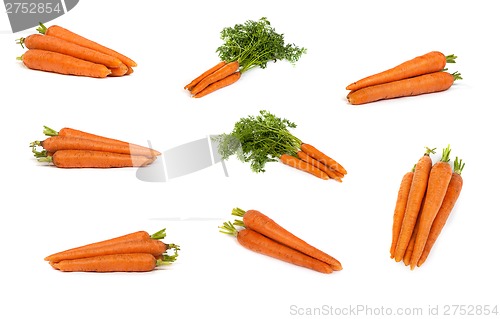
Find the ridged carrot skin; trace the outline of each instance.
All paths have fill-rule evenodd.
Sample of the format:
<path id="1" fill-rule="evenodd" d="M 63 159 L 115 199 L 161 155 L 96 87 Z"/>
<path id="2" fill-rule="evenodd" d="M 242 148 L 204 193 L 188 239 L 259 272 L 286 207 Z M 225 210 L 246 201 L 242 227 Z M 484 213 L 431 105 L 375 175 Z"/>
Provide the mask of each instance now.
<path id="1" fill-rule="evenodd" d="M 429 73 L 441 71 L 444 69 L 447 63 L 454 63 L 456 56 L 452 55 L 446 56 L 442 53 L 437 51 L 433 51 L 404 62 L 392 68 L 370 76 L 366 77 L 347 86 L 346 89 L 355 91 L 365 87 L 392 82 Z"/>
<path id="2" fill-rule="evenodd" d="M 401 229 L 408 198 L 409 193 L 414 173 L 413 170 L 404 175 L 401 181 L 397 196 L 396 203 L 393 216 L 392 237 L 392 241 L 390 250 L 391 258 L 394 258 L 395 249 L 396 247 Z"/>
<path id="3" fill-rule="evenodd" d="M 153 255 L 145 253 L 132 253 L 128 254 L 105 255 L 79 259 L 68 260 L 64 260 L 54 263 L 50 263 L 53 268 L 65 272 L 145 272 L 154 270 L 159 262 Z"/>
<path id="4" fill-rule="evenodd" d="M 153 158 L 137 155 L 133 155 L 87 150 L 60 150 L 55 152 L 51 158 L 43 159 L 38 160 L 42 162 L 45 161 L 52 162 L 57 168 L 111 168 L 134 167 L 142 167 L 150 164 L 157 158 Z"/>
<path id="5" fill-rule="evenodd" d="M 83 76 L 97 78 L 105 78 L 112 72 L 104 65 L 98 64 L 80 59 L 67 55 L 55 52 L 45 50 L 33 49 L 29 49 L 19 58 L 23 63 L 24 65 L 30 69 L 68 75 Z"/>

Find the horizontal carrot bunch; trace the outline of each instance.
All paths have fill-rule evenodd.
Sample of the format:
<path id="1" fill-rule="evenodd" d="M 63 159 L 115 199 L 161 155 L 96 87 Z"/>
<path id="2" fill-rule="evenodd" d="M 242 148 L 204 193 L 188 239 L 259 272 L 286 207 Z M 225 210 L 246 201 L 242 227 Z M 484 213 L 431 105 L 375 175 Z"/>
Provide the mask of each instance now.
<path id="1" fill-rule="evenodd" d="M 244 247 L 258 253 L 265 255 L 299 266 L 308 268 L 319 272 L 328 274 L 342 269 L 341 263 L 333 257 L 302 240 L 281 226 L 276 222 L 266 215 L 256 210 L 251 210 L 245 211 L 239 208 L 234 208 L 231 214 L 243 218 L 230 222 L 226 222 L 219 228 L 220 232 L 231 235 L 236 236 L 238 243 Z"/>
<path id="2" fill-rule="evenodd" d="M 443 228 L 461 192 L 463 181 L 461 174 L 465 164 L 456 157 L 453 167 L 449 164 L 451 150 L 449 146 L 444 149 L 440 160 L 433 164 L 429 153 L 434 153 L 434 149 L 428 149 L 414 167 L 412 171 L 408 172 L 403 176 L 398 193 L 393 219 L 392 240 L 390 251 L 391 257 L 397 262 L 403 260 L 404 264 L 412 269 L 419 267 L 425 262 L 432 248 Z"/>
<path id="3" fill-rule="evenodd" d="M 55 269 L 65 272 L 144 272 L 151 271 L 160 266 L 172 264 L 177 258 L 180 247 L 174 244 L 166 244 L 161 241 L 165 236 L 165 228 L 151 235 L 145 231 L 138 231 L 109 239 L 66 250 L 52 254 L 44 258 Z"/>
<path id="4" fill-rule="evenodd" d="M 350 104 L 357 105 L 388 99 L 432 93 L 448 90 L 453 84 L 455 80 L 462 79 L 460 73 L 456 72 L 449 74 L 445 68 L 447 63 L 455 63 L 456 55 L 450 55 L 446 56 L 442 53 L 437 51 L 433 51 L 404 62 L 392 68 L 364 78 L 348 85 L 346 89 L 351 91 L 347 94 L 347 99 Z"/>
<path id="5" fill-rule="evenodd" d="M 219 135 L 213 138 L 218 144 L 218 152 L 224 160 L 235 154 L 242 162 L 250 162 L 252 171 L 257 172 L 265 172 L 265 163 L 279 161 L 285 164 L 311 174 L 325 180 L 334 179 L 340 183 L 347 172 L 344 167 L 332 158 L 311 145 L 303 142 L 288 131 L 289 128 L 295 128 L 296 124 L 286 119 L 279 118 L 265 110 L 261 110 L 259 115 L 240 119 L 235 125 L 231 133 Z"/>
<path id="6" fill-rule="evenodd" d="M 196 98 L 200 98 L 215 91 L 232 84 L 238 81 L 243 73 L 255 67 L 266 68 L 268 62 L 272 61 L 285 60 L 293 64 L 298 61 L 302 54 L 306 53 L 306 49 L 299 47 L 294 44 L 286 44 L 284 41 L 284 35 L 276 32 L 269 22 L 267 18 L 263 17 L 257 21 L 249 20 L 242 24 L 237 24 L 232 27 L 226 27 L 220 32 L 220 38 L 225 42 L 220 46 L 216 50 L 219 56 L 220 61 L 215 65 L 201 74 L 183 88 L 189 90 L 192 97 Z"/>
<path id="7" fill-rule="evenodd" d="M 17 43 L 29 49 L 19 58 L 27 68 L 38 70 L 68 75 L 73 75 L 97 78 L 114 77 L 118 77 L 130 74 L 134 71 L 132 68 L 138 66 L 136 62 L 126 56 L 100 44 L 90 40 L 62 27 L 55 25 L 48 28 L 41 23 L 37 31 L 41 34 L 33 34 L 26 37 L 18 39 Z"/>
<path id="8" fill-rule="evenodd" d="M 31 142 L 30 146 L 34 155 L 39 162 L 46 162 L 54 164 L 57 168 L 108 168 L 131 167 L 139 167 L 148 165 L 154 162 L 161 153 L 153 149 L 135 144 L 130 143 L 93 134 L 71 128 L 63 128 L 58 132 L 44 125 L 44 135 L 50 136 L 44 140 Z M 38 150 L 39 146 L 44 149 Z"/>

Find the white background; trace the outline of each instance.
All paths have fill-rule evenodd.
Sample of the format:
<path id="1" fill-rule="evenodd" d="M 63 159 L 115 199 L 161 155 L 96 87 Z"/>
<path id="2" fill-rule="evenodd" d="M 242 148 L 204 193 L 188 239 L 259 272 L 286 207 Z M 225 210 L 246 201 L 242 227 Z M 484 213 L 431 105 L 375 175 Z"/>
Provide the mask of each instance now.
<path id="1" fill-rule="evenodd" d="M 197 316 L 231 318 L 296 318 L 292 309 L 322 307 L 344 308 L 364 306 L 374 309 L 420 308 L 426 318 L 430 307 L 452 305 L 498 305 L 498 167 L 498 74 L 497 41 L 500 24 L 491 1 L 460 2 L 430 1 L 250 1 L 112 1 L 82 0 L 71 12 L 45 25 L 58 24 L 125 54 L 139 63 L 133 74 L 127 77 L 100 79 L 72 77 L 29 70 L 16 60 L 24 51 L 14 40 L 35 32 L 35 28 L 12 35 L 6 14 L 0 15 L 1 124 L 4 154 L 0 157 L 2 185 L 0 235 L 1 248 L 0 279 L 3 296 L 0 317 L 23 318 L 30 316 L 58 318 L 136 318 L 140 317 L 193 318 Z M 292 133 L 332 156 L 349 171 L 342 183 L 323 181 L 278 163 L 268 164 L 266 174 L 252 174 L 248 165 L 233 158 L 226 163 L 230 177 L 224 176 L 221 164 L 165 183 L 146 183 L 135 178 L 136 169 L 64 170 L 36 163 L 28 146 L 31 141 L 43 138 L 43 124 L 56 129 L 71 127 L 140 144 L 150 143 L 161 152 L 206 136 L 230 131 L 239 118 L 257 114 L 262 108 L 299 125 Z M 450 143 L 453 154 L 465 161 L 463 190 L 455 209 L 425 265 L 413 271 L 389 258 L 393 209 L 400 181 L 429 145 L 440 150 Z M 182 87 L 218 60 L 215 50 L 221 43 L 219 33 L 222 28 L 266 16 L 285 39 L 309 50 L 294 67 L 286 62 L 270 63 L 267 69 L 255 69 L 244 74 L 238 83 L 201 99 L 192 99 Z M 178 262 L 164 269 L 142 274 L 61 273 L 52 269 L 42 258 L 57 251 L 143 229 L 151 232 L 167 228 L 166 241 L 182 246 Z M 240 247 L 234 239 L 218 232 L 218 226 L 229 219 L 232 207 L 261 210 L 303 239 L 338 258 L 345 269 L 328 276 L 261 256 Z M 459 56 L 448 69 L 461 72 L 463 79 L 446 92 L 356 106 L 346 103 L 346 84 L 433 50 Z M 376 317 L 360 311 L 356 317 Z"/>

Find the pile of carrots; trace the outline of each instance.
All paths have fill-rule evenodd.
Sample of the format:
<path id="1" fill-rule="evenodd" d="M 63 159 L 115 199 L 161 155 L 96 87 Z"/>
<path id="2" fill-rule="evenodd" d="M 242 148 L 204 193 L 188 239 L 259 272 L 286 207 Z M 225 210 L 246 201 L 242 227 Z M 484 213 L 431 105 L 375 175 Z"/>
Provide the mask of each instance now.
<path id="1" fill-rule="evenodd" d="M 449 162 L 451 150 L 449 146 L 443 150 L 440 160 L 433 164 L 430 154 L 434 153 L 434 149 L 428 149 L 413 168 L 403 176 L 398 193 L 393 217 L 392 240 L 390 251 L 391 257 L 397 262 L 403 260 L 404 264 L 412 269 L 419 267 L 425 262 L 432 248 L 441 232 L 457 201 L 461 192 L 463 181 L 461 174 L 465 164 L 456 157 L 452 167 Z"/>
<path id="2" fill-rule="evenodd" d="M 59 168 L 105 168 L 136 167 L 145 166 L 154 162 L 161 153 L 153 149 L 115 139 L 113 139 L 71 128 L 63 128 L 58 132 L 44 125 L 44 134 L 49 137 L 41 141 L 35 141 L 29 144 L 33 153 L 39 162 L 47 162 L 52 163 Z M 43 150 L 39 150 L 41 146 Z"/>
<path id="3" fill-rule="evenodd" d="M 269 217 L 258 211 L 254 210 L 245 211 L 239 208 L 234 208 L 231 214 L 243 218 L 230 222 L 226 222 L 218 228 L 223 233 L 236 236 L 238 243 L 244 247 L 258 253 L 265 255 L 299 266 L 305 267 L 319 272 L 328 274 L 342 269 L 342 265 L 338 260 L 304 241 L 293 234 L 281 226 Z"/>
<path id="4" fill-rule="evenodd" d="M 151 271 L 160 266 L 165 265 L 169 265 L 177 259 L 178 255 L 179 246 L 174 244 L 166 244 L 159 239 L 165 238 L 165 228 L 151 235 L 147 232 L 142 230 L 105 240 L 66 250 L 52 254 L 44 258 L 55 269 L 65 272 L 144 272 Z"/>
<path id="5" fill-rule="evenodd" d="M 363 104 L 388 99 L 418 95 L 443 91 L 448 90 L 453 84 L 455 80 L 462 79 L 460 73 L 455 72 L 450 74 L 445 67 L 447 63 L 455 63 L 456 55 L 450 55 L 446 56 L 442 53 L 435 50 L 425 54 L 406 61 L 392 68 L 370 76 L 366 77 L 347 86 L 346 89 L 350 91 L 347 96 L 348 102 L 353 105 Z"/>
<path id="6" fill-rule="evenodd" d="M 38 70 L 68 75 L 84 76 L 93 78 L 118 77 L 133 73 L 133 67 L 137 66 L 136 62 L 124 55 L 107 47 L 86 38 L 60 26 L 54 25 L 47 28 L 40 22 L 40 27 L 36 30 L 41 34 L 32 34 L 24 38 L 18 39 L 17 43 L 29 49 L 19 58 L 27 68 Z"/>

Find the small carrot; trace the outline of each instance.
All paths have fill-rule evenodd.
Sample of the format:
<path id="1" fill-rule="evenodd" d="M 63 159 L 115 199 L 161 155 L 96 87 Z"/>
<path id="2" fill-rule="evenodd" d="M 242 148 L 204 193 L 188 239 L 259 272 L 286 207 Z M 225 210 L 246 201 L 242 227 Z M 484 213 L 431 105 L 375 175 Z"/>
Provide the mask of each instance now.
<path id="1" fill-rule="evenodd" d="M 239 80 L 241 76 L 241 72 L 234 72 L 224 78 L 210 84 L 202 90 L 192 96 L 195 98 L 200 98 L 209 94 L 215 91 L 230 85 L 233 84 Z"/>
<path id="2" fill-rule="evenodd" d="M 453 170 L 449 163 L 449 157 L 451 150 L 449 146 L 444 149 L 440 161 L 434 164 L 430 172 L 426 196 L 423 205 L 414 248 L 411 258 L 410 265 L 411 269 L 415 268 L 425 247 L 433 222 L 441 206 L 445 196 L 452 176 Z"/>
<path id="3" fill-rule="evenodd" d="M 409 192 L 411 185 L 414 173 L 413 169 L 404 175 L 400 183 L 400 186 L 397 197 L 393 216 L 392 237 L 392 241 L 390 250 L 391 258 L 394 258 L 394 253 L 401 229 L 403 219 L 407 203 Z"/>
<path id="4" fill-rule="evenodd" d="M 184 89 L 191 91 L 193 87 L 197 84 L 203 79 L 209 75 L 210 75 L 221 68 L 227 64 L 225 61 L 221 61 L 209 69 L 204 72 L 184 87 Z"/>
<path id="5" fill-rule="evenodd" d="M 165 262 L 161 259 L 156 259 L 153 255 L 145 253 L 130 253 L 126 254 L 105 255 L 71 260 L 64 260 L 55 263 L 51 263 L 51 266 L 56 269 L 65 272 L 145 272 L 154 270 L 157 267 L 166 264 L 170 264 L 170 262 Z"/>
<path id="6" fill-rule="evenodd" d="M 462 79 L 461 74 L 456 72 L 452 74 L 444 71 L 440 71 L 432 73 L 426 74 L 410 78 L 382 84 L 366 87 L 355 91 L 351 91 L 347 96 L 348 102 L 353 105 L 357 105 L 369 103 L 377 101 L 402 97 L 415 96 L 419 95 L 444 91 L 449 89 L 455 81 L 455 80 Z"/>
<path id="7" fill-rule="evenodd" d="M 49 261 L 53 261 L 57 259 L 62 259 L 60 256 L 64 254 L 78 250 L 85 249 L 96 249 L 103 246 L 131 241 L 137 241 L 142 240 L 153 239 L 157 240 L 165 238 L 166 234 L 164 229 L 162 229 L 150 235 L 148 232 L 142 230 L 115 237 L 108 239 L 77 247 L 62 251 L 48 256 L 43 259 Z"/>
<path id="8" fill-rule="evenodd" d="M 192 88 L 191 93 L 194 96 L 201 91 L 211 84 L 223 79 L 237 71 L 239 67 L 238 61 L 234 61 L 228 63 L 213 73 L 209 75 L 203 79 L 196 85 Z"/>
<path id="9" fill-rule="evenodd" d="M 106 66 L 76 58 L 68 55 L 44 50 L 34 49 L 27 50 L 21 57 L 17 58 L 22 61 L 25 66 L 31 69 L 55 73 L 69 75 L 83 76 L 97 78 L 104 78 L 110 74 L 111 72 Z"/>
<path id="10" fill-rule="evenodd" d="M 143 148 L 138 148 L 128 145 L 128 146 L 121 144 L 114 144 L 102 141 L 92 140 L 69 136 L 52 136 L 40 141 L 35 141 L 30 144 L 31 147 L 41 146 L 46 150 L 50 152 L 54 152 L 62 150 L 88 150 L 123 154 L 134 155 L 139 155 L 147 157 L 156 157 L 151 150 Z"/>
<path id="11" fill-rule="evenodd" d="M 282 163 L 300 170 L 311 174 L 315 176 L 324 180 L 328 180 L 329 178 L 328 174 L 327 174 L 320 169 L 296 157 L 287 154 L 283 154 L 280 156 L 280 160 Z"/>
<path id="12" fill-rule="evenodd" d="M 400 262 L 403 258 L 412 234 L 420 209 L 423 198 L 426 192 L 429 175 L 432 165 L 432 160 L 429 155 L 430 153 L 434 153 L 434 149 L 427 148 L 426 152 L 424 154 L 418 161 L 414 168 L 414 172 L 403 219 L 399 236 L 394 253 L 394 258 L 396 262 Z"/>
<path id="13" fill-rule="evenodd" d="M 347 172 L 342 165 L 341 165 L 333 159 L 322 152 L 310 144 L 302 143 L 300 147 L 303 152 L 322 163 L 331 169 L 337 171 L 343 175 L 347 174 Z"/>
<path id="14" fill-rule="evenodd" d="M 302 151 L 298 151 L 297 154 L 298 158 L 318 168 L 327 174 L 330 178 L 334 179 L 339 182 L 342 182 L 343 175 L 342 174 L 327 167 L 327 166 L 320 162 L 309 156 L 304 152 Z"/>
<path id="15" fill-rule="evenodd" d="M 353 83 L 347 86 L 346 89 L 355 91 L 365 87 L 396 81 L 434 72 L 442 71 L 447 63 L 455 63 L 456 55 L 450 55 L 446 56 L 442 53 L 437 51 L 433 51 L 404 62 L 392 68 L 367 77 Z"/>
<path id="16" fill-rule="evenodd" d="M 47 28 L 40 22 L 40 26 L 37 31 L 48 36 L 52 36 L 57 37 L 84 47 L 92 49 L 108 55 L 113 56 L 117 58 L 129 67 L 136 67 L 137 63 L 128 57 L 120 53 L 91 40 L 88 39 L 62 27 L 55 25 L 53 25 Z"/>
<path id="17" fill-rule="evenodd" d="M 150 152 L 155 156 L 162 155 L 159 151 L 136 144 L 131 143 L 98 135 L 68 127 L 63 128 L 58 131 L 50 128 L 51 127 L 44 126 L 43 134 L 47 136 L 64 136 L 80 138 L 96 141 L 109 143 L 121 146 L 146 150 Z"/>
<path id="18" fill-rule="evenodd" d="M 463 179 L 461 175 L 465 164 L 456 158 L 454 162 L 454 170 L 444 198 L 441 206 L 434 220 L 422 254 L 419 259 L 417 265 L 419 267 L 425 262 L 432 248 L 440 234 L 460 195 L 463 184 Z"/>
<path id="19" fill-rule="evenodd" d="M 109 68 L 111 72 L 109 75 L 109 76 L 114 77 L 120 77 L 126 75 L 127 75 L 128 71 L 129 71 L 129 67 L 122 63 L 120 66 L 113 68 Z"/>
<path id="20" fill-rule="evenodd" d="M 273 240 L 305 254 L 311 257 L 321 261 L 331 266 L 333 270 L 341 270 L 342 266 L 338 260 L 304 241 L 287 230 L 266 215 L 256 210 L 251 210 L 245 211 L 239 208 L 235 208 L 232 213 L 233 215 L 244 218 L 241 225 L 249 229 L 251 229 Z"/>
<path id="21" fill-rule="evenodd" d="M 230 222 L 225 222 L 223 226 L 219 227 L 221 232 L 235 236 L 236 236 L 238 243 L 244 247 L 258 253 L 299 266 L 311 269 L 319 272 L 328 274 L 333 272 L 332 267 L 326 263 L 311 257 L 287 246 L 279 243 L 253 230 L 245 228 L 239 230 Z"/>
<path id="22" fill-rule="evenodd" d="M 38 34 L 34 34 L 18 39 L 17 43 L 24 47 L 25 45 L 27 49 L 38 49 L 60 53 L 91 62 L 104 65 L 109 68 L 117 68 L 124 64 L 118 58 L 78 45 L 56 37 L 49 36 L 45 36 Z"/>
<path id="23" fill-rule="evenodd" d="M 146 166 L 152 163 L 157 158 L 153 158 L 137 155 L 120 154 L 116 153 L 87 150 L 60 150 L 55 152 L 52 156 L 42 157 L 36 158 L 40 162 L 45 162 L 52 163 L 59 168 L 110 168 L 133 167 L 139 167 Z"/>

